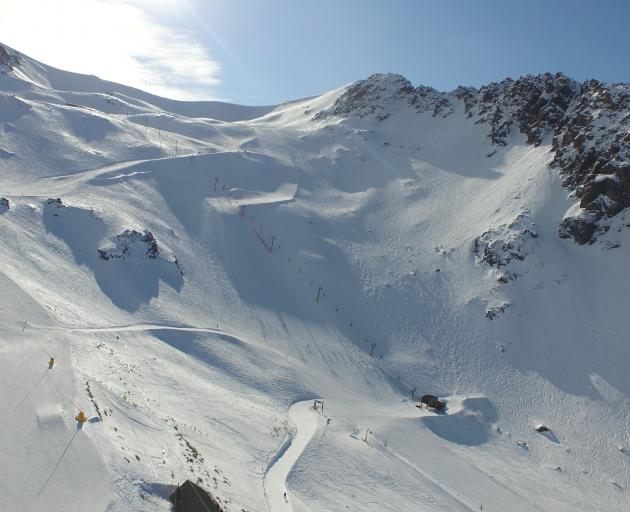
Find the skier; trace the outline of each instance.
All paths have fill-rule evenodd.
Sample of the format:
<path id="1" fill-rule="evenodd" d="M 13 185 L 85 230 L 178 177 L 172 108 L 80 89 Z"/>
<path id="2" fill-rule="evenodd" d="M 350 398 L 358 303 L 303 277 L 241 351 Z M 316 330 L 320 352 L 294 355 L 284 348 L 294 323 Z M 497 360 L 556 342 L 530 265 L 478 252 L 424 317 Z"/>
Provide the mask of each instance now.
<path id="1" fill-rule="evenodd" d="M 55 361 L 54 357 L 50 357 L 49 362 L 48 360 L 48 365 L 49 369 L 52 369 L 55 363 Z"/>
<path id="2" fill-rule="evenodd" d="M 79 412 L 76 417 L 75 415 L 75 420 L 80 424 L 82 424 L 86 422 L 88 418 L 85 415 L 83 411 L 79 411 Z"/>
<path id="3" fill-rule="evenodd" d="M 287 494 L 285 491 L 284 494 L 284 498 L 285 502 L 289 503 L 288 502 Z"/>

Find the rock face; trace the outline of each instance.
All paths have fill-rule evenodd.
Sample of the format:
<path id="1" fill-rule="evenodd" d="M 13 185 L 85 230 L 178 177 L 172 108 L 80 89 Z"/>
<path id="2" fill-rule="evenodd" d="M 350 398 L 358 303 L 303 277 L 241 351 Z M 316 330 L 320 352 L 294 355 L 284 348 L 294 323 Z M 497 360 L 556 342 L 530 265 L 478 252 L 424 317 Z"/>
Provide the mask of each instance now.
<path id="1" fill-rule="evenodd" d="M 503 303 L 488 306 L 486 310 L 485 317 L 490 320 L 494 319 L 505 312 L 505 310 L 512 305 L 508 302 L 501 302 Z"/>
<path id="2" fill-rule="evenodd" d="M 522 261 L 532 250 L 532 240 L 538 237 L 534 224 L 530 221 L 526 211 L 509 224 L 504 224 L 486 231 L 474 240 L 472 246 L 472 251 L 478 264 L 483 263 L 498 268 L 506 265 L 513 260 Z"/>
<path id="3" fill-rule="evenodd" d="M 15 66 L 20 64 L 19 56 L 10 54 L 8 50 L 4 46 L 0 45 L 0 66 L 5 66 L 11 69 Z"/>
<path id="4" fill-rule="evenodd" d="M 607 231 L 610 218 L 630 206 L 630 84 L 606 84 L 593 80 L 579 83 L 560 73 L 559 74 L 525 75 L 516 80 L 508 79 L 476 89 L 460 87 L 449 93 L 443 93 L 429 87 L 415 87 L 401 75 L 373 75 L 348 87 L 330 108 L 316 113 L 314 118 L 320 120 L 335 116 L 371 117 L 383 122 L 399 109 L 410 108 L 419 113 L 429 112 L 434 117 L 446 117 L 453 112 L 458 103 L 463 105 L 466 117 L 476 124 L 487 126 L 488 143 L 498 148 L 508 145 L 515 130 L 523 134 L 529 144 L 536 146 L 549 142 L 553 154 L 552 167 L 558 170 L 563 179 L 563 183 L 580 201 L 580 210 L 575 216 L 562 220 L 559 230 L 560 236 L 571 237 L 578 243 L 592 243 L 598 234 Z"/>
<path id="5" fill-rule="evenodd" d="M 599 227 L 598 224 L 599 216 L 591 212 L 583 211 L 574 216 L 567 217 L 562 220 L 558 227 L 558 236 L 561 238 L 572 238 L 578 243 L 583 244 L 592 243 L 594 240 L 593 236 Z"/>
<path id="6" fill-rule="evenodd" d="M 101 258 L 106 260 L 113 259 L 125 259 L 132 256 L 153 259 L 157 258 L 159 252 L 157 243 L 153 235 L 150 231 L 146 230 L 141 233 L 135 230 L 127 230 L 113 238 L 113 246 L 97 249 Z"/>
<path id="7" fill-rule="evenodd" d="M 387 119 L 395 105 L 413 96 L 415 90 L 410 82 L 401 75 L 391 74 L 375 74 L 364 80 L 359 81 L 349 86 L 346 90 L 329 109 L 316 113 L 314 117 L 317 120 L 327 119 L 333 116 L 354 115 L 361 117 L 372 116 L 379 120 Z"/>
<path id="8" fill-rule="evenodd" d="M 3 197 L 0 197 L 0 214 L 2 214 L 9 210 L 10 206 L 9 200 Z"/>

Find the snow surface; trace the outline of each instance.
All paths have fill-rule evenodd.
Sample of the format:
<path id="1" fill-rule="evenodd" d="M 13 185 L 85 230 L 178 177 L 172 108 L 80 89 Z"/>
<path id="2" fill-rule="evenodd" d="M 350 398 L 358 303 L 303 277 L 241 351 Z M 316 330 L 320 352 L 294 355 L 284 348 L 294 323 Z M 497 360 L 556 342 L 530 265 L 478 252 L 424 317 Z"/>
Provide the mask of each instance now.
<path id="1" fill-rule="evenodd" d="M 627 330 L 630 242 L 623 212 L 596 245 L 580 246 L 556 236 L 557 223 L 573 205 L 552 169 L 549 145 L 531 146 L 517 133 L 491 156 L 485 127 L 468 120 L 461 102 L 444 118 L 392 101 L 383 122 L 369 116 L 317 118 L 345 89 L 259 111 L 225 106 L 242 115 L 213 116 L 209 105 L 170 102 L 92 78 L 58 71 L 24 57 L 21 65 L 0 75 L 0 194 L 11 206 L 0 215 L 0 399 L 4 413 L 0 426 L 0 509 L 14 511 L 169 510 L 168 496 L 177 484 L 192 478 L 219 498 L 227 511 L 470 511 L 619 511 L 629 509 L 628 423 L 630 419 Z M 499 269 L 475 259 L 472 242 L 485 233 L 502 235 L 525 212 L 538 237 L 528 240 L 524 258 L 511 258 Z M 97 252 L 129 230 L 153 233 L 160 256 L 102 259 Z M 448 400 L 445 415 L 415 408 L 417 397 L 428 392 Z M 315 397 L 325 400 L 325 418 L 308 409 Z M 83 409 L 91 419 L 79 430 L 73 416 Z M 516 277 L 505 284 L 497 281 L 502 271 Z M 552 429 L 544 435 L 533 430 L 541 422 Z M 51 208 L 50 199 L 61 198 L 64 208 Z"/>

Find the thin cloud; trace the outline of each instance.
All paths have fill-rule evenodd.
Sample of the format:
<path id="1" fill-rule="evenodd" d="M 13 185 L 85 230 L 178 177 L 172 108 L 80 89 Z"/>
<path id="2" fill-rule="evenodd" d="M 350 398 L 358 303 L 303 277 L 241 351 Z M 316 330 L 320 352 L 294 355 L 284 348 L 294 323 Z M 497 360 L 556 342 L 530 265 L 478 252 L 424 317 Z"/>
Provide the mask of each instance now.
<path id="1" fill-rule="evenodd" d="M 212 91 L 219 83 L 220 65 L 195 38 L 194 34 L 170 27 L 154 19 L 147 10 L 146 3 L 139 0 L 59 0 L 44 3 L 40 0 L 10 0 L 0 2 L 0 38 L 2 42 L 39 60 L 59 68 L 87 74 L 93 74 L 105 79 L 140 88 L 159 95 L 181 99 L 208 99 L 213 97 Z"/>

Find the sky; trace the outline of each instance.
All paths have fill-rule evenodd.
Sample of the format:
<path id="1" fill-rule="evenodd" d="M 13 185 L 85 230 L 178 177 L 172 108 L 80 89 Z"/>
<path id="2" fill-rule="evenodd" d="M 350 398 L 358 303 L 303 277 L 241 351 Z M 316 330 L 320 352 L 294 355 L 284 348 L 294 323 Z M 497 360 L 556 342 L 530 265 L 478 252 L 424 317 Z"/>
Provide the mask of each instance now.
<path id="1" fill-rule="evenodd" d="M 561 71 L 576 79 L 596 78 L 603 81 L 630 81 L 630 0 L 621 0 L 256 0 L 0 0 L 0 41 L 36 59 L 59 68 L 90 74 L 176 99 L 215 99 L 245 104 L 271 104 L 318 94 L 379 72 L 401 73 L 415 85 L 424 84 L 448 91 L 459 85 L 478 86 L 494 81 L 529 73 Z"/>

